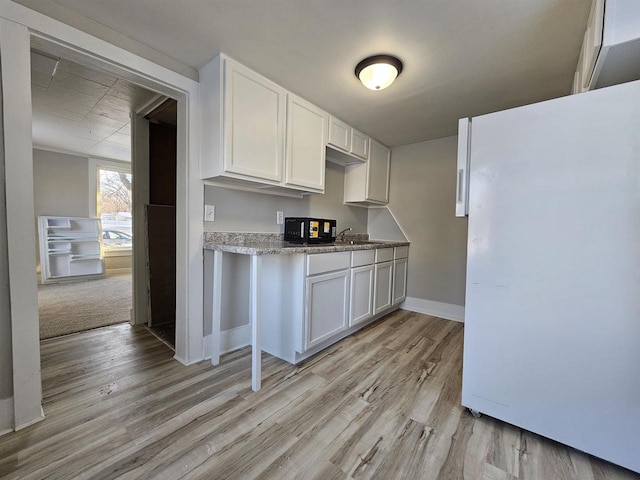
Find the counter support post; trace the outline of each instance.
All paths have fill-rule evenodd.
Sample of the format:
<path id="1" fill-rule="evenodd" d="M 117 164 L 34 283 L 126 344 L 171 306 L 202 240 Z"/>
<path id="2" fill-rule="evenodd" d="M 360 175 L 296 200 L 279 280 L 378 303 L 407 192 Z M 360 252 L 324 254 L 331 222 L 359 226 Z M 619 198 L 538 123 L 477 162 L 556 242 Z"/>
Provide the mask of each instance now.
<path id="1" fill-rule="evenodd" d="M 260 323 L 261 297 L 261 284 L 260 280 L 261 272 L 261 264 L 262 258 L 258 255 L 252 255 L 250 262 L 250 311 L 252 330 L 252 391 L 258 391 L 261 387 L 261 327 Z"/>
<path id="2" fill-rule="evenodd" d="M 212 365 L 217 366 L 220 362 L 221 340 L 221 333 L 222 293 L 222 276 L 223 252 L 216 250 L 214 251 L 213 272 L 213 288 L 212 311 L 212 352 L 211 361 Z"/>

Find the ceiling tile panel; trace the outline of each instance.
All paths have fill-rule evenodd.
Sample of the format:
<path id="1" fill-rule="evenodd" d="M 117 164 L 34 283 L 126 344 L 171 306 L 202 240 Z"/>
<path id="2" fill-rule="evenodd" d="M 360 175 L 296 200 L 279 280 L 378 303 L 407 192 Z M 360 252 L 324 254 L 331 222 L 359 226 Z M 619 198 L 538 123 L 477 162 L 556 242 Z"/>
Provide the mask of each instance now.
<path id="1" fill-rule="evenodd" d="M 41 98 L 33 97 L 34 104 L 38 103 L 44 105 L 54 108 L 58 108 L 62 110 L 73 112 L 77 114 L 81 114 L 83 117 L 89 113 L 93 107 L 93 105 L 87 105 L 76 102 L 74 97 L 60 98 L 48 95 Z"/>
<path id="2" fill-rule="evenodd" d="M 107 93 L 110 87 L 74 75 L 66 72 L 61 72 L 57 71 L 53 79 L 49 88 L 60 87 L 89 95 L 95 97 L 102 97 Z"/>
<path id="3" fill-rule="evenodd" d="M 60 72 L 65 72 L 100 84 L 109 87 L 111 87 L 118 79 L 117 77 L 107 73 L 91 69 L 64 59 L 61 59 L 57 71 Z"/>
<path id="4" fill-rule="evenodd" d="M 87 152 L 90 155 L 109 158 L 126 161 L 130 161 L 130 149 L 116 143 L 105 140 L 90 148 Z"/>
<path id="5" fill-rule="evenodd" d="M 130 147 L 131 143 L 131 138 L 129 135 L 122 133 L 117 132 L 115 133 L 114 133 L 106 139 L 107 141 L 112 142 L 125 147 Z"/>
<path id="6" fill-rule="evenodd" d="M 83 155 L 91 155 L 130 161 L 130 113 L 144 105 L 159 94 L 142 88 L 111 75 L 84 67 L 62 59 L 53 77 L 32 71 L 33 129 L 33 141 L 35 146 L 60 150 Z"/>
<path id="7" fill-rule="evenodd" d="M 49 86 L 52 77 L 43 73 L 35 71 L 31 71 L 31 84 L 37 86 L 46 88 Z"/>
<path id="8" fill-rule="evenodd" d="M 108 118 L 122 123 L 123 124 L 129 121 L 129 113 L 118 110 L 99 103 L 91 111 L 92 114 Z"/>
<path id="9" fill-rule="evenodd" d="M 125 99 L 119 98 L 110 94 L 107 94 L 99 100 L 98 106 L 102 106 L 113 109 L 123 112 L 129 113 L 131 108 L 130 101 Z"/>

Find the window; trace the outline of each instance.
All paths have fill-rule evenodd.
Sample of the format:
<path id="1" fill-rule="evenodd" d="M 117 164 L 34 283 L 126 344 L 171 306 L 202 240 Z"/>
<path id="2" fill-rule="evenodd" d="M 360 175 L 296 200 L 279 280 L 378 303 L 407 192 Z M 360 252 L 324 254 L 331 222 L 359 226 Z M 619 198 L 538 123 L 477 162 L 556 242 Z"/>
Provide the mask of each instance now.
<path id="1" fill-rule="evenodd" d="M 101 218 L 103 234 L 103 244 L 105 253 L 126 252 L 130 253 L 133 241 L 132 216 L 132 175 L 128 168 L 97 165 L 97 204 L 96 213 Z"/>

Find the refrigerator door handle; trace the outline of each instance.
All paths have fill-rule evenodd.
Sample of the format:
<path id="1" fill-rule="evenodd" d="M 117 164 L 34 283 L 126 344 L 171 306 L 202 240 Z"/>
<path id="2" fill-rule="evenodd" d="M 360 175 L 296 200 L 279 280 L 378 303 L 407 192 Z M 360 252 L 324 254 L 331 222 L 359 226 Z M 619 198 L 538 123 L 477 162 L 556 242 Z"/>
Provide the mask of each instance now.
<path id="1" fill-rule="evenodd" d="M 464 217 L 468 215 L 468 211 L 469 167 L 471 127 L 471 119 L 467 118 L 459 119 L 458 138 L 457 166 L 456 201 L 456 217 Z"/>
<path id="2" fill-rule="evenodd" d="M 457 194 L 457 203 L 459 204 L 463 203 L 463 199 L 464 179 L 464 169 L 458 169 L 457 182 L 456 190 Z"/>

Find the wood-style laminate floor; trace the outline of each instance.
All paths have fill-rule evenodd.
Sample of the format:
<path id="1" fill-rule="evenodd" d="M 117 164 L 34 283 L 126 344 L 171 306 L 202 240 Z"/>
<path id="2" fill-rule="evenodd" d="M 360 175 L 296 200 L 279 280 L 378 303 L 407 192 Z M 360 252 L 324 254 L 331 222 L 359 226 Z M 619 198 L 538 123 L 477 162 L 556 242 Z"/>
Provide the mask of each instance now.
<path id="1" fill-rule="evenodd" d="M 577 479 L 581 480 L 636 479 L 640 476 L 565 446 L 488 417 L 475 419 L 460 407 L 463 325 L 401 310 L 328 349 L 302 365 L 295 367 L 265 354 L 263 358 L 264 388 L 256 394 L 250 390 L 250 352 L 248 348 L 225 356 L 220 367 L 213 368 L 207 361 L 187 368 L 172 359 L 171 350 L 145 330 L 119 325 L 41 342 L 45 420 L 22 431 L 0 437 L 0 477 L 13 479 L 72 478 L 103 479 L 302 479 L 309 480 L 376 479 Z"/>

